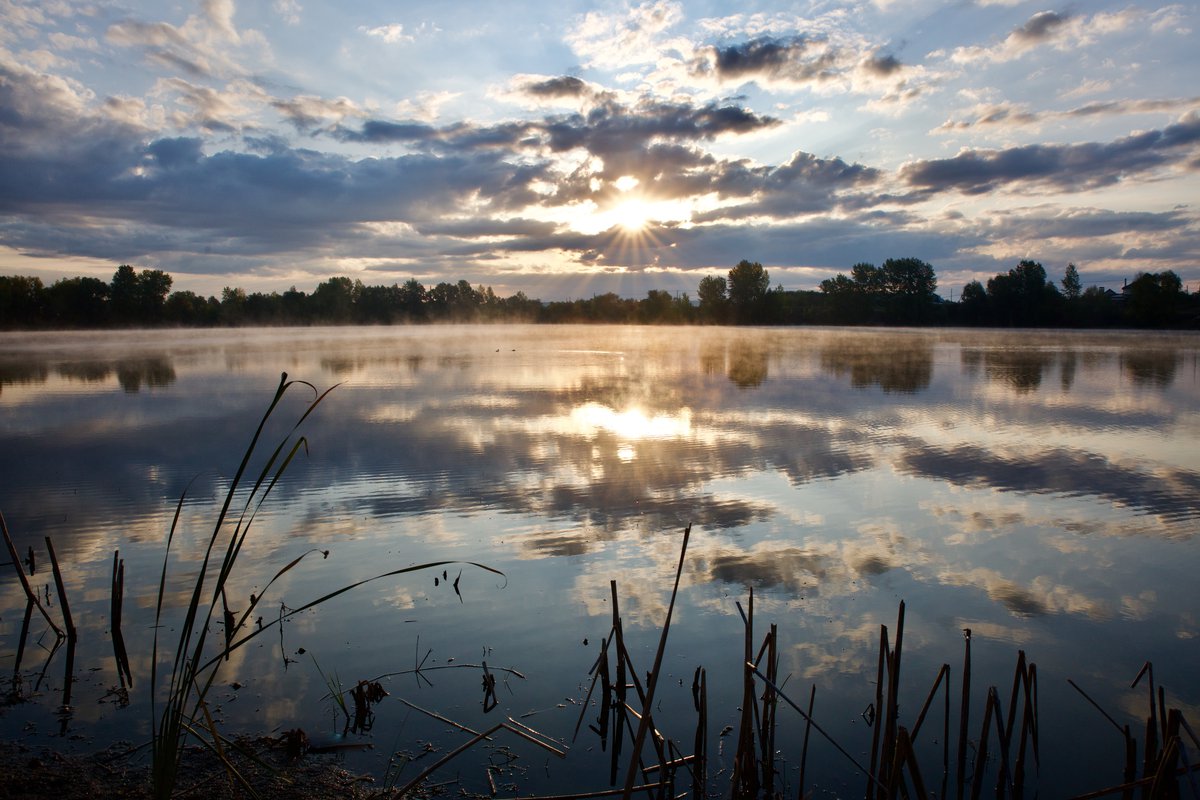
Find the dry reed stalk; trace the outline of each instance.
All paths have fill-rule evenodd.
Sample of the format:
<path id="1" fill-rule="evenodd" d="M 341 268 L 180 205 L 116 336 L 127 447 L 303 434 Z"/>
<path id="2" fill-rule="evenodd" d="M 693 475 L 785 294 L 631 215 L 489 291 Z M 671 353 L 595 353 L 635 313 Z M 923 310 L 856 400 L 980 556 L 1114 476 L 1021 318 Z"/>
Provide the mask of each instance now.
<path id="1" fill-rule="evenodd" d="M 881 724 L 880 715 L 883 703 L 884 680 L 885 668 L 889 658 L 890 648 L 888 638 L 888 628 L 884 625 L 880 625 L 880 643 L 877 664 L 875 701 L 870 707 L 871 717 L 868 721 L 872 728 L 872 744 L 869 763 L 871 770 L 868 774 L 869 778 L 865 794 L 866 800 L 873 800 L 877 779 L 876 766 L 878 762 Z"/>
<path id="2" fill-rule="evenodd" d="M 505 730 L 560 757 L 565 757 L 565 753 L 547 742 L 547 737 L 535 730 L 510 718 L 480 733 L 475 734 L 471 739 L 459 746 L 425 769 L 398 790 L 394 790 L 393 797 L 404 798 L 427 777 L 450 761 L 480 742 L 490 740 L 491 736 L 501 730 Z M 455 726 L 466 730 L 462 725 Z"/>
<path id="3" fill-rule="evenodd" d="M 1136 740 L 1132 737 L 1129 726 L 1126 724 L 1123 731 L 1125 736 L 1126 746 L 1126 750 L 1125 767 L 1123 777 L 1126 784 L 1132 783 L 1137 778 L 1137 755 Z M 1123 800 L 1133 800 L 1133 788 L 1129 787 L 1123 793 Z"/>
<path id="4" fill-rule="evenodd" d="M 0 532 L 3 538 L 23 590 L 28 600 L 34 604 L 58 638 L 62 639 L 65 635 L 62 629 L 58 626 L 38 599 L 31 587 L 23 569 L 13 541 L 10 535 L 2 512 L 0 512 Z"/>
<path id="5" fill-rule="evenodd" d="M 527 798 L 523 797 L 519 800 L 589 800 L 596 798 L 612 797 L 619 795 L 625 796 L 625 788 L 612 788 L 612 789 L 581 793 L 557 795 L 549 795 Z M 666 789 L 668 782 L 655 782 L 657 783 L 644 784 L 633 787 L 631 791 L 637 792 Z"/>
<path id="6" fill-rule="evenodd" d="M 707 774 L 707 734 L 708 722 L 706 672 L 703 667 L 698 667 L 695 672 L 692 689 L 694 705 L 697 712 L 697 724 L 694 739 L 694 749 L 695 761 L 692 769 L 693 781 L 693 795 L 696 800 L 704 800 L 706 796 Z"/>
<path id="7" fill-rule="evenodd" d="M 418 706 L 403 698 L 398 698 L 400 702 L 412 709 L 474 736 L 479 735 L 477 731 L 436 713 Z"/>
<path id="8" fill-rule="evenodd" d="M 17 651 L 14 664 L 13 679 L 14 684 L 19 682 L 20 669 L 24 653 L 28 638 L 28 633 L 34 607 L 33 600 L 27 599 L 20 635 L 18 641 Z"/>
<path id="9" fill-rule="evenodd" d="M 1149 697 L 1149 714 L 1146 721 L 1146 735 L 1142 776 L 1149 776 L 1156 773 L 1159 757 L 1158 745 L 1160 741 L 1157 721 L 1158 715 L 1157 711 L 1152 662 L 1146 661 L 1131 684 L 1130 689 L 1135 688 L 1144 675 L 1148 675 Z"/>
<path id="10" fill-rule="evenodd" d="M 122 687 L 132 687 L 133 681 L 128 657 L 121 627 L 123 611 L 124 560 L 119 558 L 119 550 L 114 551 L 110 598 L 110 627 L 118 676 Z"/>
<path id="11" fill-rule="evenodd" d="M 63 614 L 64 622 L 68 639 L 74 639 L 77 635 L 70 608 L 64 583 L 57 558 L 50 537 L 46 536 L 45 541 L 50 559 L 57 592 Z"/>
<path id="12" fill-rule="evenodd" d="M 1038 735 L 1039 728 L 1037 694 L 1037 671 L 1035 663 L 1028 663 L 1022 677 L 1022 683 L 1024 694 L 1021 735 L 1018 754 L 1014 769 L 1014 791 L 1018 799 L 1023 793 L 1027 741 L 1032 743 L 1035 769 L 1040 769 L 1040 751 Z"/>
<path id="13" fill-rule="evenodd" d="M 650 677 L 647 683 L 646 694 L 642 707 L 647 712 L 640 722 L 634 740 L 634 749 L 626 775 L 624 797 L 628 798 L 632 793 L 637 772 L 637 767 L 649 725 L 649 711 L 652 707 L 674 608 L 677 596 L 691 530 L 690 523 L 684 530 L 683 539 L 672 593 Z"/>
<path id="14" fill-rule="evenodd" d="M 1079 795 L 1074 796 L 1069 800 L 1095 800 L 1122 792 L 1128 792 L 1140 788 L 1147 792 L 1155 780 L 1155 776 L 1151 776 Z M 1190 776 L 1200 769 L 1200 764 L 1176 768 L 1174 777 L 1177 779 L 1186 775 Z"/>
<path id="15" fill-rule="evenodd" d="M 890 798 L 894 798 L 898 792 L 908 798 L 908 793 L 904 787 L 903 771 L 906 766 L 913 785 L 913 791 L 917 798 L 925 798 L 929 796 L 919 769 L 909 733 L 905 727 L 898 725 L 896 740 L 886 795 Z"/>
<path id="16" fill-rule="evenodd" d="M 949 742 L 948 737 L 949 713 L 949 696 L 950 668 L 948 664 L 943 664 L 939 670 L 938 674 L 913 727 L 910 735 L 912 741 L 916 741 L 926 716 L 939 687 L 944 685 L 945 705 L 945 712 L 943 746 L 943 765 L 944 771 L 948 769 Z"/>
<path id="17" fill-rule="evenodd" d="M 786 695 L 778 685 L 773 685 L 774 689 L 779 698 L 785 702 L 799 714 L 840 753 L 880 789 L 887 789 L 870 771 L 862 765 L 808 714 Z M 765 681 L 768 679 L 751 662 L 746 663 L 751 672 L 761 680 Z"/>
<path id="18" fill-rule="evenodd" d="M 753 720 L 756 712 L 753 677 L 751 670 L 756 669 L 753 660 L 754 592 L 751 586 L 746 612 L 741 610 L 740 602 L 737 607 L 742 616 L 744 625 L 743 650 L 743 690 L 738 738 L 735 753 L 732 782 L 734 795 L 740 797 L 754 797 L 758 790 L 753 738 L 754 724 Z"/>
<path id="19" fill-rule="evenodd" d="M 888 690 L 886 722 L 883 733 L 883 752 L 880 766 L 887 768 L 890 762 L 889 756 L 893 751 L 896 745 L 897 730 L 899 711 L 899 686 L 904 624 L 906 606 L 904 601 L 899 602 L 895 646 L 888 661 Z M 888 775 L 886 771 L 880 777 L 886 784 Z"/>
<path id="20" fill-rule="evenodd" d="M 814 683 L 811 688 L 802 747 L 798 783 L 799 783 L 798 794 L 798 800 L 803 800 L 804 796 L 804 791 L 806 771 L 806 765 L 809 741 L 812 727 L 811 721 L 815 702 L 816 686 Z"/>
<path id="21" fill-rule="evenodd" d="M 956 780 L 958 800 L 962 800 L 965 781 L 966 759 L 966 750 L 968 742 L 968 730 L 970 705 L 971 659 L 971 629 L 963 629 L 964 637 L 964 654 L 962 688 L 961 693 L 959 734 L 957 752 L 957 771 Z"/>
<path id="22" fill-rule="evenodd" d="M 992 720 L 994 691 L 990 690 L 985 705 L 984 717 L 975 762 L 971 795 L 971 800 L 979 800 L 982 790 L 988 751 L 989 735 L 988 731 Z"/>
<path id="23" fill-rule="evenodd" d="M 776 771 L 774 761 L 776 738 L 777 698 L 772 687 L 778 680 L 778 667 L 779 661 L 777 643 L 778 637 L 777 624 L 770 625 L 767 669 L 771 681 L 764 689 L 762 700 L 762 729 L 760 733 L 761 748 L 763 753 L 762 765 L 763 777 L 763 793 L 769 797 L 774 796 L 775 775 Z"/>

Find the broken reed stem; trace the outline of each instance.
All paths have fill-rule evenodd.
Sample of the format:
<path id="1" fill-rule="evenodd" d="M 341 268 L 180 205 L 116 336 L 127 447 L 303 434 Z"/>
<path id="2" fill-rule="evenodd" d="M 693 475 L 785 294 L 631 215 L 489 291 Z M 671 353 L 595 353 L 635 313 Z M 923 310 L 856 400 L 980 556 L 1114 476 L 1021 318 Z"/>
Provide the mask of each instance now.
<path id="1" fill-rule="evenodd" d="M 400 702 L 412 709 L 474 736 L 478 736 L 479 733 L 470 728 L 443 716 L 418 706 L 403 698 L 398 698 Z"/>
<path id="2" fill-rule="evenodd" d="M 447 763 L 480 742 L 490 739 L 492 735 L 503 729 L 537 746 L 554 753 L 560 757 L 566 757 L 564 752 L 546 742 L 544 735 L 508 717 L 505 722 L 498 723 L 485 731 L 474 735 L 471 739 L 456 748 L 418 774 L 403 787 L 393 793 L 393 797 L 402 798 L 406 796 L 432 773 Z M 454 725 L 465 730 L 462 725 Z M 424 710 L 413 706 L 417 710 Z"/>
<path id="3" fill-rule="evenodd" d="M 1146 789 L 1152 785 L 1155 779 L 1154 775 L 1079 795 L 1074 796 L 1069 800 L 1095 800 L 1122 792 L 1131 792 L 1135 789 L 1141 788 Z M 1200 769 L 1200 764 L 1190 765 L 1191 766 L 1180 767 L 1175 770 L 1175 778 L 1191 774 Z"/>
<path id="4" fill-rule="evenodd" d="M 395 793 L 396 797 L 405 797 L 427 777 L 443 765 L 480 742 L 486 739 L 504 727 L 504 723 L 498 723 L 484 732 L 478 734 L 426 768 Z"/>
<path id="5" fill-rule="evenodd" d="M 640 721 L 634 741 L 634 749 L 626 775 L 623 797 L 628 797 L 632 795 L 637 772 L 637 767 L 649 724 L 649 711 L 652 707 L 674 607 L 677 596 L 692 525 L 690 524 L 684 529 L 683 540 L 672 593 L 651 674 L 647 686 L 643 709 L 647 712 Z"/>
<path id="6" fill-rule="evenodd" d="M 63 616 L 68 639 L 74 639 L 77 635 L 70 608 L 64 583 L 54 548 L 50 537 L 46 536 L 45 541 L 51 562 L 52 570 Z"/>
<path id="7" fill-rule="evenodd" d="M 588 800 L 595 798 L 611 797 L 625 794 L 625 788 L 613 788 L 605 790 L 574 794 L 550 795 L 526 798 L 523 797 L 519 800 Z M 668 785 L 667 781 L 645 784 L 633 787 L 631 791 L 636 792 L 665 789 Z"/>
<path id="8" fill-rule="evenodd" d="M 865 796 L 866 800 L 873 800 L 875 789 L 875 772 L 879 756 L 880 732 L 882 724 L 881 719 L 883 700 L 884 672 L 890 649 L 888 639 L 888 631 L 887 626 L 880 624 L 880 641 L 877 665 L 875 701 L 872 707 L 873 715 L 871 720 L 872 730 L 872 744 L 870 758 L 871 771 L 867 774 L 872 780 L 868 781 Z"/>
<path id="9" fill-rule="evenodd" d="M 886 789 L 885 785 L 880 782 L 876 776 L 863 766 L 850 754 L 808 714 L 785 694 L 778 685 L 772 687 L 780 699 L 788 704 L 835 748 L 876 786 L 881 789 Z M 747 661 L 747 666 L 753 674 L 757 676 L 760 680 L 767 681 L 766 677 L 751 663 Z"/>
<path id="10" fill-rule="evenodd" d="M 763 779 L 764 795 L 768 797 L 774 796 L 774 783 L 775 771 L 774 758 L 776 739 L 776 722 L 778 701 L 771 686 L 778 681 L 778 651 L 777 642 L 778 636 L 777 625 L 772 623 L 770 627 L 768 654 L 768 674 L 772 681 L 764 690 L 762 703 L 763 729 L 760 734 L 763 755 Z"/>
<path id="11" fill-rule="evenodd" d="M 13 675 L 14 684 L 18 681 L 25 648 L 28 640 L 28 633 L 34 607 L 32 600 L 27 599 L 15 660 Z"/>
<path id="12" fill-rule="evenodd" d="M 111 632 L 118 675 L 122 686 L 132 686 L 133 681 L 128 657 L 121 627 L 123 606 L 124 568 L 124 560 L 119 558 L 119 550 L 114 550 L 112 579 L 111 584 L 110 607 Z"/>
<path id="13" fill-rule="evenodd" d="M 1069 677 L 1066 682 L 1082 696 L 1107 720 L 1116 728 L 1119 733 L 1128 736 L 1128 730 L 1127 726 L 1123 729 L 1095 700 L 1073 681 Z"/>
<path id="14" fill-rule="evenodd" d="M 757 714 L 757 706 L 754 691 L 753 679 L 750 669 L 756 669 L 753 658 L 754 592 L 751 586 L 748 599 L 747 611 L 742 613 L 740 603 L 737 607 L 742 614 L 744 623 L 743 660 L 747 666 L 743 673 L 743 692 L 739 730 L 733 770 L 733 789 L 735 796 L 754 797 L 757 793 L 757 785 L 753 742 L 754 718 Z"/>
<path id="15" fill-rule="evenodd" d="M 813 713 L 815 701 L 816 687 L 815 682 L 811 688 L 802 747 L 798 783 L 799 783 L 798 794 L 798 800 L 802 800 L 805 796 L 804 792 L 806 769 L 806 764 L 810 734 L 812 726 L 811 720 Z"/>
<path id="16" fill-rule="evenodd" d="M 706 672 L 703 667 L 698 667 L 695 674 L 692 688 L 694 704 L 698 715 L 693 751 L 696 758 L 692 768 L 693 782 L 693 795 L 696 800 L 705 800 L 706 796 L 707 772 L 707 732 L 708 724 Z"/>
<path id="17" fill-rule="evenodd" d="M 906 606 L 903 600 L 899 603 L 895 646 L 887 662 L 889 679 L 888 683 L 887 716 L 883 734 L 884 740 L 881 766 L 888 767 L 889 763 L 888 755 L 893 752 L 896 744 L 898 717 L 898 698 L 905 612 Z M 882 777 L 887 783 L 887 772 Z"/>
<path id="18" fill-rule="evenodd" d="M 968 742 L 969 706 L 971 674 L 971 632 L 970 628 L 964 628 L 964 656 L 960 711 L 956 782 L 957 788 L 957 799 L 962 800 L 965 781 L 966 759 L 966 750 Z"/>
<path id="19" fill-rule="evenodd" d="M 36 607 L 45 619 L 47 623 L 60 639 L 65 637 L 65 633 L 55 622 L 40 602 L 32 589 L 21 565 L 21 561 L 9 532 L 2 512 L 0 512 L 0 530 L 14 567 L 26 596 Z"/>

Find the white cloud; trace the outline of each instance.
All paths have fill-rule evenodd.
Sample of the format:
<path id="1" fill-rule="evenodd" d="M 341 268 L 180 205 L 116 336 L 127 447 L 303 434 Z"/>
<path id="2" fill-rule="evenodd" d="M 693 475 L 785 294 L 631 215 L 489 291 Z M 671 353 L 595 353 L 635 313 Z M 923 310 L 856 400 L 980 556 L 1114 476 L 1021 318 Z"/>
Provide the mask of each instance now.
<path id="1" fill-rule="evenodd" d="M 370 36 L 381 39 L 385 42 L 391 44 L 411 42 L 415 40 L 413 36 L 404 32 L 404 26 L 398 22 L 371 28 L 360 26 L 358 30 Z"/>
<path id="2" fill-rule="evenodd" d="M 657 0 L 632 7 L 626 6 L 620 13 L 608 14 L 596 11 L 588 12 L 564 38 L 577 54 L 585 58 L 590 66 L 613 69 L 642 64 L 653 64 L 673 50 L 686 57 L 691 51 L 691 42 L 681 37 L 669 38 L 665 34 L 684 19 L 682 4 L 668 0 Z"/>
<path id="3" fill-rule="evenodd" d="M 292 25 L 298 25 L 303 8 L 297 0 L 275 0 L 273 6 L 276 13 L 280 15 L 287 24 Z"/>

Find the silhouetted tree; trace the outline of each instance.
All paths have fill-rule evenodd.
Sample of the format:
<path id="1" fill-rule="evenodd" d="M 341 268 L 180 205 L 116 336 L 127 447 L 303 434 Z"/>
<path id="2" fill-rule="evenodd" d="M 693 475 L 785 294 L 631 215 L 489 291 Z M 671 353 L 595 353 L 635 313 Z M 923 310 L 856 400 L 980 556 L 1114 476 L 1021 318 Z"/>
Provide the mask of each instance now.
<path id="1" fill-rule="evenodd" d="M 65 327 L 94 327 L 102 324 L 107 320 L 108 310 L 109 284 L 94 277 L 75 277 L 58 280 L 46 290 L 46 297 L 52 324 Z"/>
<path id="2" fill-rule="evenodd" d="M 191 291 L 177 291 L 171 293 L 166 300 L 164 311 L 165 318 L 172 323 L 187 326 L 206 326 L 216 324 L 220 318 L 224 308 L 214 297 L 204 298 Z"/>
<path id="3" fill-rule="evenodd" d="M 1063 288 L 1063 296 L 1069 301 L 1073 301 L 1079 298 L 1082 292 L 1082 283 L 1077 269 L 1073 263 L 1069 263 L 1065 271 L 1061 284 Z"/>
<path id="4" fill-rule="evenodd" d="M 331 278 L 318 285 L 310 299 L 309 304 L 313 311 L 313 315 L 316 320 L 327 323 L 343 323 L 351 320 L 355 301 L 355 285 L 351 278 L 340 276 Z"/>
<path id="5" fill-rule="evenodd" d="M 728 297 L 736 320 L 740 323 L 751 323 L 758 320 L 758 315 L 769 288 L 769 274 L 760 263 L 743 260 L 729 271 L 727 285 Z"/>
<path id="6" fill-rule="evenodd" d="M 423 318 L 425 314 L 425 304 L 428 297 L 425 288 L 416 278 L 410 278 L 399 289 L 399 302 L 405 316 L 410 320 L 415 320 Z"/>
<path id="7" fill-rule="evenodd" d="M 243 289 L 227 286 L 222 289 L 220 304 L 220 315 L 222 323 L 228 325 L 239 325 L 244 324 L 247 312 L 247 295 Z"/>
<path id="8" fill-rule="evenodd" d="M 1142 273 L 1125 288 L 1127 316 L 1133 324 L 1142 327 L 1162 327 L 1173 322 L 1184 297 L 1181 279 L 1173 270 L 1167 270 L 1159 273 Z"/>
<path id="9" fill-rule="evenodd" d="M 1004 274 L 999 274 L 987 282 L 987 295 L 993 321 L 1002 324 L 1023 326 L 1048 324 L 1057 320 L 1061 301 L 1061 296 L 1053 285 L 1047 282 L 1045 270 L 1041 264 L 1034 261 L 1022 260 L 1017 267 Z"/>
<path id="10" fill-rule="evenodd" d="M 44 286 L 40 278 L 33 276 L 0 277 L 0 324 L 4 327 L 28 327 L 40 324 L 44 320 L 46 299 Z"/>
<path id="11" fill-rule="evenodd" d="M 161 322 L 166 299 L 174 279 L 162 270 L 143 269 L 139 274 L 131 265 L 120 265 L 111 280 L 109 294 L 112 313 L 117 322 L 125 324 L 152 324 Z"/>
<path id="12" fill-rule="evenodd" d="M 728 307 L 727 290 L 727 283 L 725 277 L 719 276 L 707 276 L 701 279 L 698 289 L 699 310 L 701 318 L 705 321 L 719 323 L 727 322 Z"/>
<path id="13" fill-rule="evenodd" d="M 886 259 L 879 271 L 883 274 L 884 293 L 887 297 L 887 321 L 891 323 L 913 324 L 925 321 L 929 318 L 936 295 L 937 282 L 935 272 L 931 265 L 919 259 L 911 258 Z"/>

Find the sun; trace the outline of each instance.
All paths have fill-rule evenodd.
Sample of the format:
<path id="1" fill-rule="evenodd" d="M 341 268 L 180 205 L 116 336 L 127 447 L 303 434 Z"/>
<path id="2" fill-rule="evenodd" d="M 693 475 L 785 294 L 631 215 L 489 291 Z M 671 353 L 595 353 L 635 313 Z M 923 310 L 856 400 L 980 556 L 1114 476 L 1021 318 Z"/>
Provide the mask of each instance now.
<path id="1" fill-rule="evenodd" d="M 630 198 L 614 206 L 610 213 L 614 222 L 627 233 L 637 233 L 645 230 L 650 221 L 652 210 L 642 199 Z"/>

